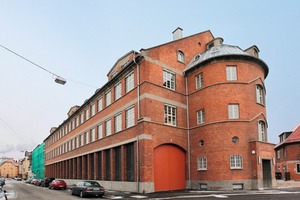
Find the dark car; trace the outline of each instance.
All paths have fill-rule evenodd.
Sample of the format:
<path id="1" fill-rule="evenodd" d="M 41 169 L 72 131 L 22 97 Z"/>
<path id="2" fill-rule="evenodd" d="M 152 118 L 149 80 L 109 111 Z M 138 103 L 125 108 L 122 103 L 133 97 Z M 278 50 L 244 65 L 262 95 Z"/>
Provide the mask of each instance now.
<path id="1" fill-rule="evenodd" d="M 43 183 L 42 186 L 45 187 L 49 187 L 49 184 L 54 180 L 56 179 L 54 178 L 45 178 Z"/>
<path id="2" fill-rule="evenodd" d="M 7 200 L 7 197 L 5 193 L 6 193 L 5 189 L 4 191 L 2 187 L 0 187 L 0 200 Z"/>
<path id="3" fill-rule="evenodd" d="M 3 187 L 5 184 L 5 178 L 2 178 L 1 176 L 0 181 L 0 187 Z"/>
<path id="4" fill-rule="evenodd" d="M 49 189 L 62 189 L 66 190 L 67 186 L 66 182 L 63 180 L 53 180 L 49 185 Z"/>
<path id="5" fill-rule="evenodd" d="M 79 182 L 75 185 L 72 188 L 71 194 L 74 195 L 78 195 L 82 198 L 85 196 L 96 196 L 101 197 L 104 195 L 105 191 L 104 187 L 101 186 L 98 182 L 94 181 L 82 181 L 80 182 Z"/>

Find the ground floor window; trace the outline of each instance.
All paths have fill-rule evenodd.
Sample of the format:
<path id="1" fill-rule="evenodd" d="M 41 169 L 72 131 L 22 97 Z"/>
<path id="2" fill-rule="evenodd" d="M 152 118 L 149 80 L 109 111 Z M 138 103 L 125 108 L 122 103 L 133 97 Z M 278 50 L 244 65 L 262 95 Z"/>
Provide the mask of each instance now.
<path id="1" fill-rule="evenodd" d="M 297 171 L 295 172 L 300 173 L 300 163 L 297 163 L 296 166 Z"/>
<path id="2" fill-rule="evenodd" d="M 230 158 L 230 168 L 233 169 L 241 169 L 242 167 L 242 156 L 240 155 L 231 155 Z"/>

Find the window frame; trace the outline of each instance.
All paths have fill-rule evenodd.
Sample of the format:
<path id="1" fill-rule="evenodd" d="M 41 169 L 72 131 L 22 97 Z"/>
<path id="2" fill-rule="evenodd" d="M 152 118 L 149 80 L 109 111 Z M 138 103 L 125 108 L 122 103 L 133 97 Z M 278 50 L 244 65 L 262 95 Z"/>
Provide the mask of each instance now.
<path id="1" fill-rule="evenodd" d="M 239 119 L 240 117 L 239 108 L 239 104 L 235 103 L 231 103 L 233 104 L 228 104 L 228 118 L 231 119 Z"/>
<path id="2" fill-rule="evenodd" d="M 119 113 L 115 115 L 115 119 L 114 122 L 115 120 L 114 126 L 115 124 L 115 133 L 122 131 L 122 113 Z"/>
<path id="3" fill-rule="evenodd" d="M 264 121 L 260 120 L 258 122 L 258 137 L 259 141 L 266 142 L 267 142 L 266 127 L 266 123 Z"/>
<path id="4" fill-rule="evenodd" d="M 112 132 L 111 119 L 107 119 L 105 122 L 105 135 L 106 137 L 112 135 Z"/>
<path id="5" fill-rule="evenodd" d="M 111 99 L 112 93 L 111 95 L 111 90 L 109 90 L 105 92 L 105 106 L 107 107 L 112 104 L 112 97 Z"/>
<path id="6" fill-rule="evenodd" d="M 122 85 L 120 80 L 114 87 L 115 101 L 121 98 L 122 96 Z"/>
<path id="7" fill-rule="evenodd" d="M 265 105 L 265 102 L 264 89 L 262 86 L 263 85 L 257 84 L 256 87 L 256 103 L 260 104 Z"/>
<path id="8" fill-rule="evenodd" d="M 197 157 L 197 171 L 203 171 L 207 170 L 207 158 L 205 157 Z"/>
<path id="9" fill-rule="evenodd" d="M 134 106 L 127 108 L 125 112 L 126 122 L 125 120 L 126 128 L 129 128 L 135 125 L 135 111 Z"/>
<path id="10" fill-rule="evenodd" d="M 163 69 L 163 86 L 168 89 L 173 90 L 175 91 L 176 89 L 176 74 L 173 72 L 169 70 L 165 69 Z"/>
<path id="11" fill-rule="evenodd" d="M 230 169 L 243 169 L 243 160 L 242 155 L 238 154 L 236 155 L 230 155 Z"/>
<path id="12" fill-rule="evenodd" d="M 125 92 L 127 93 L 134 89 L 134 71 L 130 72 L 125 78 Z"/>
<path id="13" fill-rule="evenodd" d="M 177 52 L 177 61 L 182 62 L 180 63 L 185 63 L 185 53 L 184 55 L 183 51 L 179 50 Z"/>
<path id="14" fill-rule="evenodd" d="M 196 89 L 198 89 L 202 88 L 204 84 L 203 77 L 203 73 L 202 72 L 198 74 L 195 78 L 196 85 Z"/>
<path id="15" fill-rule="evenodd" d="M 200 109 L 202 110 L 198 110 L 197 113 L 197 123 L 198 125 L 206 123 L 205 122 L 205 109 Z"/>
<path id="16" fill-rule="evenodd" d="M 177 107 L 171 105 L 165 104 L 164 107 L 164 124 L 172 126 L 177 126 Z"/>
<path id="17" fill-rule="evenodd" d="M 229 65 L 231 66 L 226 66 L 226 80 L 229 81 L 237 81 L 238 79 L 237 70 L 237 66 L 233 65 Z"/>

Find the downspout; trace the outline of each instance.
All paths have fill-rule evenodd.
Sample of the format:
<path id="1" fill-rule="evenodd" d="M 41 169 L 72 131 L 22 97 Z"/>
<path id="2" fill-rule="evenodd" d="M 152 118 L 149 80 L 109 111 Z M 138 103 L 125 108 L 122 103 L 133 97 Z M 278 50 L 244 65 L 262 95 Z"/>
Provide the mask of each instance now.
<path id="1" fill-rule="evenodd" d="M 188 142 L 187 140 L 188 146 L 188 186 L 187 184 L 188 189 L 191 189 L 191 166 L 190 149 L 190 133 L 189 116 L 189 106 L 188 85 L 187 77 L 185 77 L 186 87 L 186 94 L 187 110 L 187 126 L 188 134 L 187 132 Z"/>
<path id="2" fill-rule="evenodd" d="M 135 53 L 133 50 L 133 61 L 137 67 L 137 98 L 138 98 L 137 103 L 137 107 L 138 121 L 140 118 L 140 75 L 139 64 L 136 62 L 135 57 Z M 137 156 L 136 160 L 137 170 L 137 193 L 141 192 L 140 191 L 140 163 L 139 146 L 139 136 L 138 134 L 136 139 L 137 141 Z"/>

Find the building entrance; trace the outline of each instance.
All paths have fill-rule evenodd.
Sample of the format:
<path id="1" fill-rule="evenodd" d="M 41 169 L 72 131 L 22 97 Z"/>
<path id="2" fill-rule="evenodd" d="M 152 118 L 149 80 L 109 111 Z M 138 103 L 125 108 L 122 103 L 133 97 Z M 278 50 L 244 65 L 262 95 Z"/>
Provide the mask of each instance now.
<path id="1" fill-rule="evenodd" d="M 263 187 L 272 187 L 272 177 L 271 162 L 270 160 L 262 160 L 263 174 Z"/>

